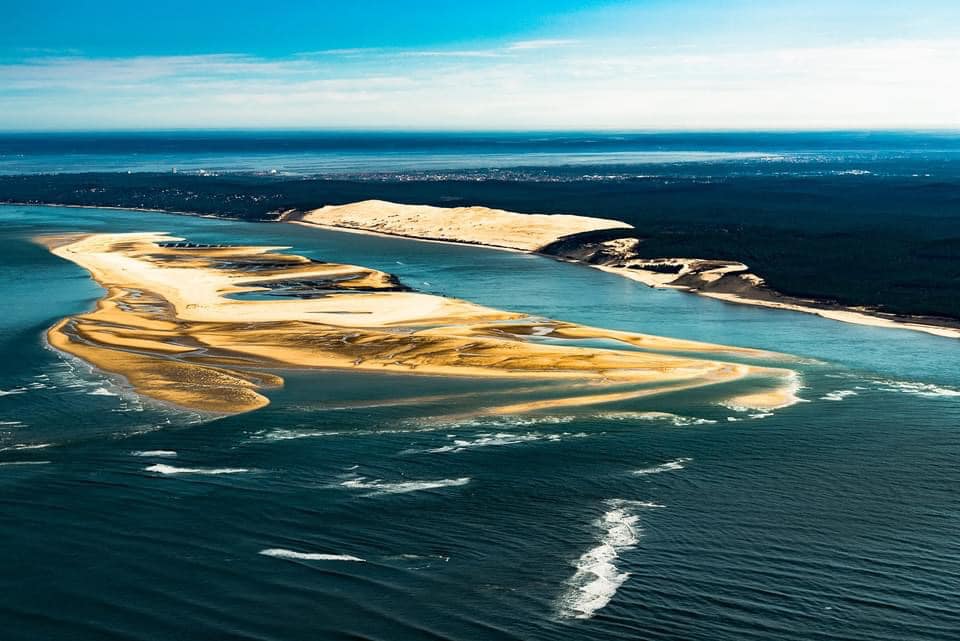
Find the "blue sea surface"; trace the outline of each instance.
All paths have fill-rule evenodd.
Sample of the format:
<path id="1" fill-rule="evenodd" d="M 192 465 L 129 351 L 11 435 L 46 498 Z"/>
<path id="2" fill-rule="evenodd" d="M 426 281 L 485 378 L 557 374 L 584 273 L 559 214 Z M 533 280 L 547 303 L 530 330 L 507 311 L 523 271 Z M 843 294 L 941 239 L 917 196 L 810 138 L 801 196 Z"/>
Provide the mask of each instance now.
<path id="1" fill-rule="evenodd" d="M 606 132 L 562 133 L 403 133 L 261 131 L 174 131 L 170 132 L 0 133 L 0 174 L 65 173 L 108 171 L 155 172 L 252 173 L 287 176 L 380 176 L 390 178 L 408 176 L 459 175 L 508 178 L 520 168 L 563 169 L 566 177 L 604 178 L 611 173 L 628 177 L 679 173 L 698 175 L 817 175 L 877 173 L 891 175 L 957 175 L 960 158 L 960 132 L 820 132 L 612 133 Z"/>
<path id="2" fill-rule="evenodd" d="M 0 637 L 6 640 L 335 639 L 417 640 L 692 639 L 954 640 L 960 632 L 960 465 L 960 341 L 913 332 L 844 324 L 808 315 L 727 304 L 674 291 L 654 290 L 606 272 L 525 254 L 303 228 L 115 210 L 5 206 L 0 207 L 0 355 Z M 63 316 L 92 308 L 102 292 L 84 270 L 47 252 L 35 235 L 76 232 L 165 231 L 199 242 L 278 244 L 313 258 L 383 268 L 417 289 L 511 310 L 598 326 L 775 350 L 801 356 L 802 403 L 768 414 L 751 414 L 723 406 L 716 394 L 699 390 L 581 409 L 503 417 L 471 414 L 494 398 L 524 397 L 523 382 L 335 372 L 285 373 L 286 384 L 261 411 L 215 420 L 138 398 L 120 382 L 45 347 L 44 330 Z"/>

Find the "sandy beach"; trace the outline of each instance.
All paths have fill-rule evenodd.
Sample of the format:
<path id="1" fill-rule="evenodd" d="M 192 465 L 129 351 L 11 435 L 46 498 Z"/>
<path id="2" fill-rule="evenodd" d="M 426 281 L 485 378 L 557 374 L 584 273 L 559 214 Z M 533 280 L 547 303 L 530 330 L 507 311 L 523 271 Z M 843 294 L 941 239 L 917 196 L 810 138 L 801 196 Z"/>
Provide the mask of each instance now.
<path id="1" fill-rule="evenodd" d="M 519 378 L 568 381 L 570 386 L 564 394 L 495 409 L 514 412 L 608 402 L 755 378 L 771 390 L 755 393 L 750 406 L 760 409 L 783 405 L 783 395 L 793 374 L 789 369 L 723 361 L 727 356 L 778 362 L 790 357 L 774 353 L 588 327 L 487 308 L 465 301 L 408 291 L 390 274 L 358 266 L 319 262 L 268 247 L 191 245 L 162 233 L 134 233 L 41 238 L 54 254 L 83 266 L 107 292 L 94 311 L 60 320 L 48 333 L 49 344 L 126 379 L 139 393 L 184 407 L 220 413 L 248 412 L 269 402 L 260 391 L 284 382 L 271 368 L 342 369 L 451 376 Z M 294 284 L 311 295 L 267 297 L 257 295 Z M 598 349 L 578 344 L 593 337 L 621 342 L 623 349 Z"/>

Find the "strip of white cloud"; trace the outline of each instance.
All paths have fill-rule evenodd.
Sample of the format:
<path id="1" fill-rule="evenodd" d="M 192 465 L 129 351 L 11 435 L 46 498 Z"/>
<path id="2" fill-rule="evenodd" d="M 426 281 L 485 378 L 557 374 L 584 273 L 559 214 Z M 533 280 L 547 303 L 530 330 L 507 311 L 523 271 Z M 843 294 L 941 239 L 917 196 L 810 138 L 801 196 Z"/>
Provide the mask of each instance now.
<path id="1" fill-rule="evenodd" d="M 848 46 L 716 51 L 681 48 L 668 51 L 555 40 L 517 42 L 489 49 L 440 53 L 380 50 L 314 52 L 276 61 L 235 54 L 95 59 L 76 57 L 42 57 L 0 66 L 0 129 L 190 127 L 346 127 L 448 129 L 611 129 L 960 127 L 960 40 L 864 42 Z"/>
<path id="2" fill-rule="evenodd" d="M 550 49 L 560 47 L 566 47 L 577 44 L 578 40 L 568 39 L 534 39 L 532 40 L 525 40 L 513 42 L 505 48 L 510 51 L 518 51 L 544 49 Z"/>

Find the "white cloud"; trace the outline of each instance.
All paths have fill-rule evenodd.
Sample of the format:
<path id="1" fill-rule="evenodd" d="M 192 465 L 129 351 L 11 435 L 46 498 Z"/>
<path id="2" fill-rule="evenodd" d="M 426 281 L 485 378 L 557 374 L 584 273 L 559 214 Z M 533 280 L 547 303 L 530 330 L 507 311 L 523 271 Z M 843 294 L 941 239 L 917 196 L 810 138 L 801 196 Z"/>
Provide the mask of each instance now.
<path id="1" fill-rule="evenodd" d="M 20 64 L 0 65 L 0 129 L 166 127 L 262 127 L 489 128 L 670 129 L 709 128 L 960 127 L 960 40 L 915 40 L 863 42 L 845 46 L 757 50 L 643 49 L 560 40 L 518 41 L 489 49 L 449 51 L 341 50 L 308 53 L 281 60 L 267 60 L 239 54 L 92 59 L 73 56 L 37 57 Z"/>
<path id="2" fill-rule="evenodd" d="M 577 44 L 579 41 L 571 39 L 536 39 L 532 40 L 525 40 L 513 42 L 505 48 L 509 51 L 519 51 L 565 47 Z"/>

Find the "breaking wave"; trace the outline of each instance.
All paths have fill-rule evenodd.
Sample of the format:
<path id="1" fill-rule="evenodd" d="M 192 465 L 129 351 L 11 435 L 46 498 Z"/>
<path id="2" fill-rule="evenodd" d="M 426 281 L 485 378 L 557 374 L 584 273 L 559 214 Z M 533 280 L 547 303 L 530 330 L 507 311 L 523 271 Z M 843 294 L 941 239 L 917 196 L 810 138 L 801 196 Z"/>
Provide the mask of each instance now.
<path id="1" fill-rule="evenodd" d="M 633 474 L 638 475 L 647 475 L 656 474 L 664 472 L 680 470 L 685 468 L 687 463 L 688 463 L 693 459 L 687 458 L 678 458 L 668 462 L 634 471 Z"/>
<path id="2" fill-rule="evenodd" d="M 135 451 L 131 452 L 131 456 L 144 457 L 152 457 L 173 458 L 178 456 L 177 451 L 167 450 L 149 450 L 145 451 Z"/>
<path id="3" fill-rule="evenodd" d="M 246 468 L 184 468 L 172 466 L 164 464 L 156 464 L 143 468 L 147 471 L 166 475 L 181 474 L 214 475 L 230 474 L 245 473 L 251 471 Z"/>
<path id="4" fill-rule="evenodd" d="M 5 396 L 10 395 L 21 394 L 29 390 L 25 387 L 19 387 L 6 390 L 0 390 L 0 396 Z"/>
<path id="5" fill-rule="evenodd" d="M 569 618 L 588 619 L 609 603 L 619 588 L 631 575 L 627 572 L 621 572 L 617 563 L 622 552 L 634 548 L 644 531 L 639 524 L 639 516 L 630 508 L 662 507 L 658 504 L 641 502 L 612 501 L 608 503 L 611 508 L 593 523 L 597 530 L 597 545 L 586 552 L 573 564 L 576 570 L 559 602 L 560 615 Z"/>
<path id="6" fill-rule="evenodd" d="M 676 426 L 682 426 L 716 424 L 717 420 L 683 416 L 665 412 L 648 411 L 646 412 L 610 412 L 598 414 L 598 418 L 621 421 L 628 420 L 661 421 L 660 420 L 668 422 Z"/>
<path id="7" fill-rule="evenodd" d="M 430 453 L 454 453 L 476 448 L 505 446 L 522 444 L 534 442 L 558 442 L 567 438 L 585 438 L 587 433 L 572 433 L 566 432 L 549 434 L 530 432 L 523 434 L 501 433 L 481 433 L 472 438 L 453 438 L 452 442 L 448 445 L 420 451 Z"/>
<path id="8" fill-rule="evenodd" d="M 529 427 L 537 425 L 560 424 L 570 423 L 578 418 L 577 416 L 563 415 L 523 416 L 505 415 L 503 416 L 478 416 L 455 420 L 436 418 L 423 421 L 416 421 L 421 425 L 428 426 L 434 429 L 483 428 L 504 428 Z"/>
<path id="9" fill-rule="evenodd" d="M 105 387 L 97 387 L 97 388 L 87 393 L 88 395 L 101 396 L 118 396 L 118 394 L 110 390 Z"/>
<path id="10" fill-rule="evenodd" d="M 837 401 L 841 401 L 848 397 L 857 395 L 859 393 L 854 390 L 839 390 L 830 392 L 823 395 L 819 400 Z"/>
<path id="11" fill-rule="evenodd" d="M 52 443 L 41 443 L 39 444 L 16 444 L 11 446 L 0 448 L 0 452 L 7 451 L 18 451 L 29 450 L 44 449 L 52 446 Z"/>
<path id="12" fill-rule="evenodd" d="M 290 440 L 306 438 L 333 436 L 342 434 L 342 432 L 328 431 L 322 431 L 303 429 L 274 429 L 272 430 L 265 430 L 252 434 L 249 440 L 260 441 L 265 441 L 269 442 Z"/>
<path id="13" fill-rule="evenodd" d="M 275 548 L 260 550 L 259 554 L 276 558 L 303 560 L 336 561 L 359 562 L 366 562 L 361 558 L 349 555 L 344 555 L 320 553 L 307 553 Z"/>
<path id="14" fill-rule="evenodd" d="M 906 381 L 888 380 L 878 381 L 880 391 L 901 392 L 927 397 L 960 397 L 960 390 L 944 386 L 928 383 Z"/>
<path id="15" fill-rule="evenodd" d="M 367 496 L 390 494 L 398 494 L 466 485 L 471 479 L 467 477 L 452 479 L 388 482 L 379 479 L 367 480 L 364 476 L 359 478 L 343 481 L 340 485 L 349 489 L 372 490 Z"/>

